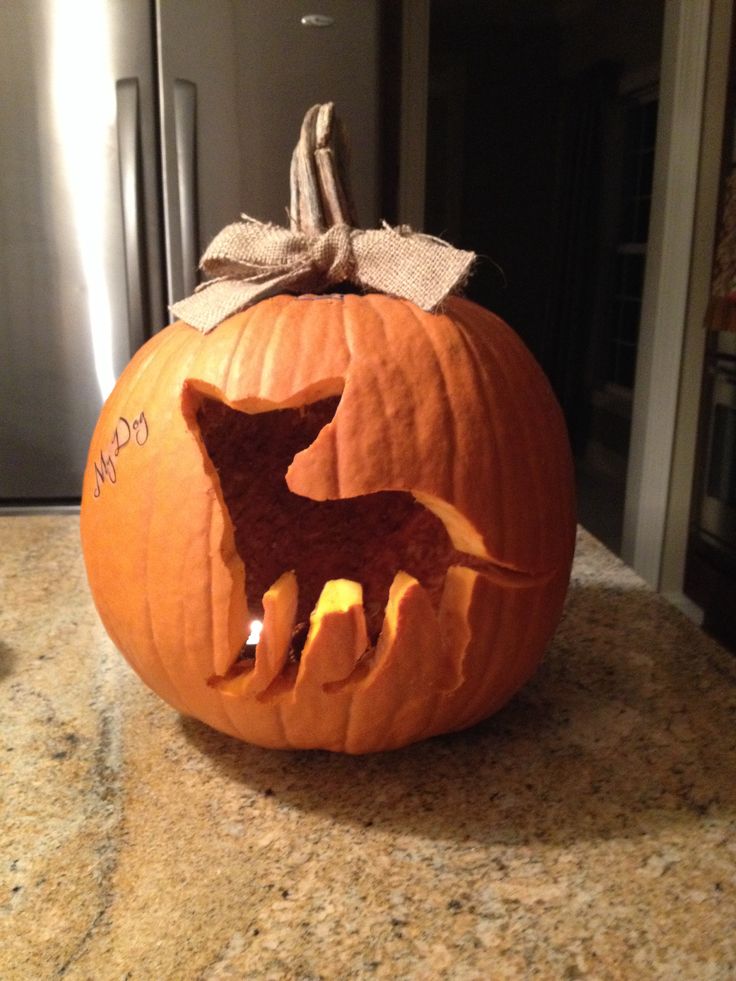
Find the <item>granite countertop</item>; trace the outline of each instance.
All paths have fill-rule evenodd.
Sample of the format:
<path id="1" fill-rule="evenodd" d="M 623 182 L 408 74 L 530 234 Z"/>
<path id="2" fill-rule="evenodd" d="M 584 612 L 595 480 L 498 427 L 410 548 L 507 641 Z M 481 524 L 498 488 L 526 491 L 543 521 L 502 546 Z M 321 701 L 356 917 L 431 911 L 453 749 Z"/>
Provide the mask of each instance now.
<path id="1" fill-rule="evenodd" d="M 143 687 L 105 637 L 86 590 L 75 515 L 0 518 L 0 683 L 3 834 L 0 849 L 0 975 L 3 981 L 53 979 L 422 979 L 736 979 L 736 662 L 589 536 L 581 532 L 566 614 L 549 654 L 533 681 L 499 714 L 476 728 L 388 754 L 354 758 L 319 752 L 278 752 L 249 747 L 179 716 Z"/>

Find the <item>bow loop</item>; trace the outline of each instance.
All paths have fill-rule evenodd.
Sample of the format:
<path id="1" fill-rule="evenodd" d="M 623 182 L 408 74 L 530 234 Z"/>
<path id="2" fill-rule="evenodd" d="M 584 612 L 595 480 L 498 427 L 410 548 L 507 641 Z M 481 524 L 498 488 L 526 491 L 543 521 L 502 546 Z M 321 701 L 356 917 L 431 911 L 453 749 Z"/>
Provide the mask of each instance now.
<path id="1" fill-rule="evenodd" d="M 241 221 L 228 225 L 217 234 L 204 253 L 200 262 L 200 269 L 209 276 L 225 276 L 242 279 L 268 272 L 278 275 L 303 264 L 310 242 L 306 236 L 270 223 L 263 223 L 242 214 Z"/>
<path id="2" fill-rule="evenodd" d="M 474 253 L 457 250 L 442 240 L 414 232 L 406 226 L 363 231 L 337 223 L 320 235 L 310 236 L 271 224 L 264 224 L 243 214 L 241 221 L 227 226 L 214 238 L 202 257 L 200 267 L 211 279 L 200 284 L 191 296 L 172 305 L 172 313 L 207 334 L 224 319 L 267 297 L 280 292 L 321 292 L 342 282 L 349 281 L 360 287 L 405 298 L 430 311 L 437 308 L 451 292 L 463 284 L 475 259 Z"/>

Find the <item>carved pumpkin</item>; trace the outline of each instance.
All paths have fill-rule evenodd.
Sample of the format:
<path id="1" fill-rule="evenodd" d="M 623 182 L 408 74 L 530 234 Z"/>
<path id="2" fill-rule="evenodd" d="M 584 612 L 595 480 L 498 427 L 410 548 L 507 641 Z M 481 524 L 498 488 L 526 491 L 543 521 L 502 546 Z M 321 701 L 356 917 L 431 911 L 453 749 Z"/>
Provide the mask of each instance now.
<path id="1" fill-rule="evenodd" d="M 81 515 L 83 547 L 91 589 L 108 634 L 146 684 L 177 709 L 241 739 L 269 747 L 317 747 L 356 753 L 397 747 L 430 735 L 471 725 L 500 707 L 533 672 L 559 620 L 569 576 L 575 532 L 570 457 L 562 415 L 540 369 L 509 326 L 465 299 L 449 298 L 441 314 L 426 313 L 407 300 L 381 295 L 274 295 L 225 320 L 209 335 L 179 321 L 154 336 L 134 357 L 103 409 L 91 444 Z M 260 641 L 248 637 L 254 620 L 263 621 Z"/>

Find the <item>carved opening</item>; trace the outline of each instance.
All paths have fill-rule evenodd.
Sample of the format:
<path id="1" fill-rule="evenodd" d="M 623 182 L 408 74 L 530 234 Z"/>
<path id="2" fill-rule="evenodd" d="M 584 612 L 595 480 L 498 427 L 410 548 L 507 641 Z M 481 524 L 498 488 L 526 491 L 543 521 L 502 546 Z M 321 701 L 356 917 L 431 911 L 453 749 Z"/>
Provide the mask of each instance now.
<path id="1" fill-rule="evenodd" d="M 386 491 L 345 499 L 317 501 L 290 492 L 284 476 L 295 455 L 310 445 L 335 414 L 341 396 L 331 396 L 302 406 L 250 413 L 231 408 L 215 398 L 199 395 L 195 419 L 206 451 L 218 475 L 223 497 L 232 521 L 236 548 L 245 565 L 248 608 L 254 616 L 260 616 L 262 596 L 284 571 L 295 570 L 299 595 L 291 657 L 298 659 L 307 636 L 309 617 L 327 580 L 348 579 L 362 584 L 369 640 L 375 645 L 382 625 L 389 589 L 396 573 L 401 570 L 417 578 L 438 607 L 448 566 L 459 563 L 480 569 L 488 564 L 455 549 L 441 520 L 406 492 Z"/>

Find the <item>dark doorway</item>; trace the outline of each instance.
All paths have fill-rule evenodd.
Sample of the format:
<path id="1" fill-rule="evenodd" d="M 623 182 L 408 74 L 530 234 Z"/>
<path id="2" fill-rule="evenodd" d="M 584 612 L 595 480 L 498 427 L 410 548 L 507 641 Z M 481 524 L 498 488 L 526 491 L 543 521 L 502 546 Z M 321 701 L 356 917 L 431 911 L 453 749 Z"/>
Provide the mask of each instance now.
<path id="1" fill-rule="evenodd" d="M 660 0 L 600 4 L 594 0 L 459 0 L 431 0 L 426 229 L 482 256 L 468 290 L 469 297 L 498 313 L 516 329 L 546 371 L 565 414 L 576 461 L 580 522 L 617 552 L 620 548 L 639 312 L 644 270 L 656 124 L 657 90 L 664 3 Z"/>

